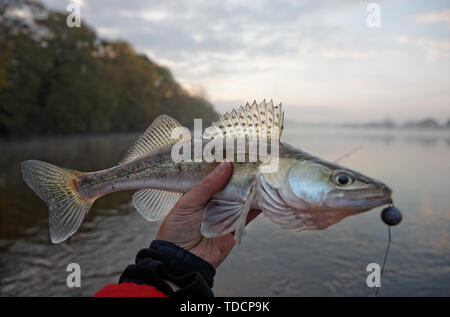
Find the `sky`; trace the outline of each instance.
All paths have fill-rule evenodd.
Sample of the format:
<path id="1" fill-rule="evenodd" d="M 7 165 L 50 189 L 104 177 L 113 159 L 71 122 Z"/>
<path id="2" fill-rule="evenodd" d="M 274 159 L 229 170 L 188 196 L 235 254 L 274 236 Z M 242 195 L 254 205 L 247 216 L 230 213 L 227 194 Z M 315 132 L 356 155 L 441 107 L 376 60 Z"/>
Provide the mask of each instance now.
<path id="1" fill-rule="evenodd" d="M 169 68 L 177 81 L 193 94 L 203 94 L 221 113 L 249 101 L 271 100 L 283 103 L 286 118 L 301 122 L 356 122 L 378 121 L 388 118 L 401 122 L 431 117 L 443 122 L 450 119 L 450 0 L 391 0 L 379 1 L 345 0 L 251 0 L 191 0 L 187 1 L 117 0 L 77 0 L 81 5 L 81 16 L 84 22 L 95 28 L 100 37 L 113 40 L 120 39 L 131 43 L 137 52 L 146 54 L 154 61 Z M 65 10 L 70 0 L 43 0 L 52 9 Z M 374 2 L 378 8 L 367 7 Z"/>

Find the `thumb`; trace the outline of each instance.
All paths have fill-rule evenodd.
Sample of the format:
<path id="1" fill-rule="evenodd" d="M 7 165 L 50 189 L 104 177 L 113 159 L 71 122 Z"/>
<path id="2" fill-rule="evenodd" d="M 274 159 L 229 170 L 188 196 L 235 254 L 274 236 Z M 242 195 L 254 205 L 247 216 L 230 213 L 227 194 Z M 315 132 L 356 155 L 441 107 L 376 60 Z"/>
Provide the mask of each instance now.
<path id="1" fill-rule="evenodd" d="M 226 186 L 230 177 L 232 173 L 232 166 L 230 162 L 225 161 L 220 163 L 217 167 L 200 182 L 196 185 L 187 193 L 181 198 L 178 205 L 183 208 L 202 208 L 211 198 L 215 193 L 219 191 Z"/>

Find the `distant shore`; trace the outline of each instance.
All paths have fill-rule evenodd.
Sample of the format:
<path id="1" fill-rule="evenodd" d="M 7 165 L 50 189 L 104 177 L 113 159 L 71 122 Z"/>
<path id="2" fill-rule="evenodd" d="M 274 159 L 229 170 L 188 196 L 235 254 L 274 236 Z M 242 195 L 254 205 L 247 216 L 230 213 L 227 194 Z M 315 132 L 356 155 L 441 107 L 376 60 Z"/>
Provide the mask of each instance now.
<path id="1" fill-rule="evenodd" d="M 327 127 L 350 128 L 371 128 L 380 129 L 419 130 L 450 130 L 450 119 L 444 124 L 440 124 L 437 120 L 428 118 L 423 120 L 415 121 L 409 121 L 403 124 L 399 124 L 391 120 L 386 120 L 378 122 L 351 123 L 333 123 L 329 122 L 315 123 L 307 122 L 309 123 L 303 123 L 292 121 L 287 121 L 287 125 L 293 124 L 308 127 Z"/>

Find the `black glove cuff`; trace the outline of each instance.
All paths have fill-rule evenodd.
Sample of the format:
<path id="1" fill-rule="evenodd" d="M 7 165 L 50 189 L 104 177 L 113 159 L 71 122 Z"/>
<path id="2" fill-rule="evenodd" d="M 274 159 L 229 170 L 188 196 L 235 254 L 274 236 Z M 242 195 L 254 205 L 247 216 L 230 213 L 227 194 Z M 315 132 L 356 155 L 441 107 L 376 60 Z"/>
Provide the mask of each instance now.
<path id="1" fill-rule="evenodd" d="M 136 264 L 128 266 L 122 274 L 118 283 L 129 282 L 152 285 L 170 296 L 181 296 L 185 297 L 198 296 L 213 296 L 212 288 L 215 274 L 215 268 L 210 264 L 204 260 L 190 252 L 170 242 L 161 240 L 154 240 L 148 249 L 144 249 L 139 252 L 136 257 Z M 169 280 L 181 288 L 174 292 L 164 280 Z"/>

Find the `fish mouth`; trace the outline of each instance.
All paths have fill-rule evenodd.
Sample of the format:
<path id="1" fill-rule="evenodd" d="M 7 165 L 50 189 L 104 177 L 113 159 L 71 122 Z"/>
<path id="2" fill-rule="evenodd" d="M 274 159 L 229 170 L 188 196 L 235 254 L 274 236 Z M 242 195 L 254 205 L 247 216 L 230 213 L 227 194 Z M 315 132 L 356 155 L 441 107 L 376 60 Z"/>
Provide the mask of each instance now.
<path id="1" fill-rule="evenodd" d="M 361 200 L 365 200 L 365 199 L 369 200 L 376 199 L 391 199 L 391 193 L 382 191 L 384 192 L 376 191 L 374 192 L 372 191 L 369 192 L 361 194 L 358 195 Z"/>
<path id="2" fill-rule="evenodd" d="M 335 196 L 327 203 L 328 206 L 337 208 L 345 210 L 351 210 L 360 212 L 369 210 L 374 208 L 393 203 L 391 196 L 392 192 L 389 188 L 385 186 L 385 187 L 374 189 L 350 192 L 343 197 Z"/>
<path id="3" fill-rule="evenodd" d="M 387 186 L 383 186 L 382 188 L 375 191 L 370 191 L 361 195 L 359 198 L 360 201 L 364 203 L 361 204 L 366 207 L 367 210 L 370 209 L 389 204 L 393 204 L 392 198 L 391 196 L 392 192 Z"/>
<path id="4" fill-rule="evenodd" d="M 387 197 L 383 196 L 385 197 L 375 197 L 371 199 L 371 204 L 375 205 L 373 206 L 375 207 L 370 207 L 373 208 L 389 204 L 392 204 L 393 202 L 391 197 Z"/>
<path id="5" fill-rule="evenodd" d="M 358 200 L 351 203 L 350 204 L 347 208 L 347 209 L 362 212 L 370 210 L 384 205 L 388 205 L 393 203 L 391 197 L 381 196 L 377 196 L 379 197 L 374 197 L 363 199 Z"/>

